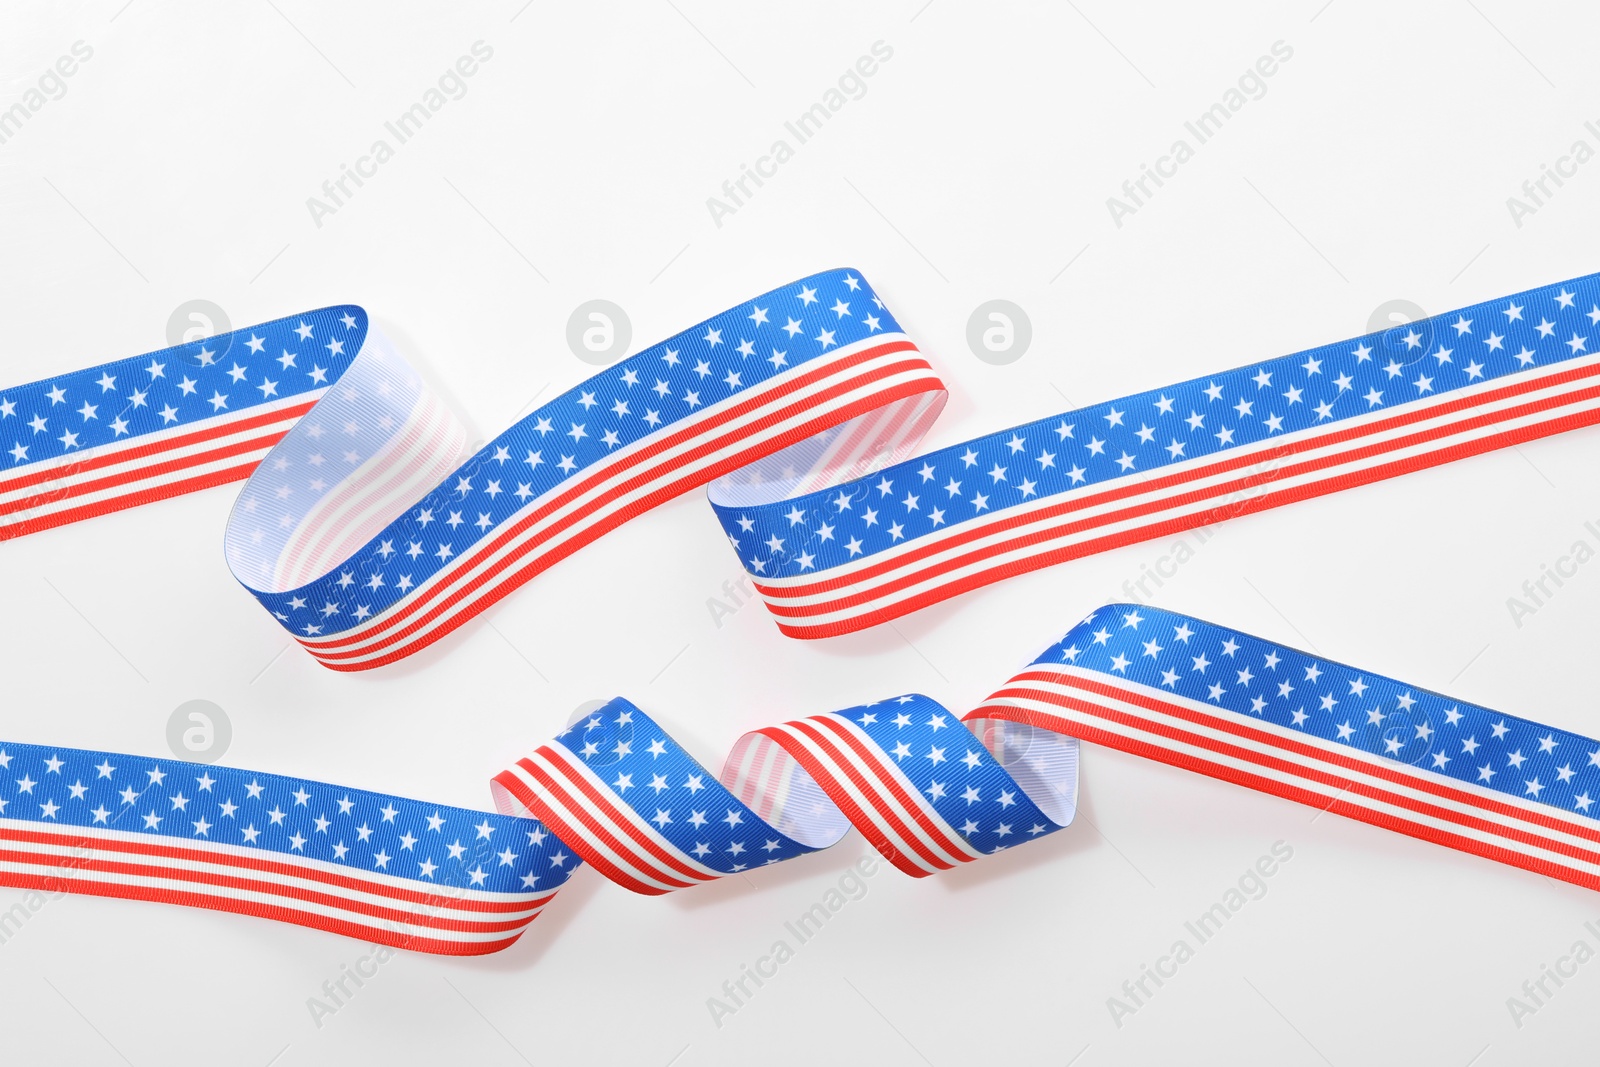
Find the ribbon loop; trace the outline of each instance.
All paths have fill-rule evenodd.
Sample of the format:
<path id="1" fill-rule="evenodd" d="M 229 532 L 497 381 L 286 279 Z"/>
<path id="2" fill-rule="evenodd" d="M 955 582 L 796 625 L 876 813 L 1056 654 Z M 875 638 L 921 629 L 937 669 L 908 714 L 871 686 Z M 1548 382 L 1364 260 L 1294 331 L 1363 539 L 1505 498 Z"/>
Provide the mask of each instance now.
<path id="1" fill-rule="evenodd" d="M 11 390 L 0 390 L 0 436 L 15 432 L 9 468 L 0 474 L 0 540 L 249 476 L 227 526 L 225 552 L 237 578 L 318 661 L 335 670 L 360 671 L 394 662 L 435 642 L 556 562 L 624 522 L 690 489 L 723 480 L 727 492 L 759 499 L 848 478 L 909 453 L 945 401 L 943 385 L 861 276 L 843 268 L 820 273 L 755 298 L 628 358 L 545 404 L 463 460 L 462 426 L 355 306 L 331 307 Z"/>
<path id="2" fill-rule="evenodd" d="M 492 780 L 496 815 L 287 777 L 141 757 L 26 745 L 0 746 L 0 885 L 161 901 L 262 916 L 425 952 L 474 955 L 506 948 L 584 861 L 626 889 L 657 896 L 827 848 L 854 825 L 893 865 L 916 878 L 960 866 L 1066 827 L 1076 811 L 1079 741 L 1101 744 L 1593 889 L 1600 889 L 1600 742 L 1468 703 L 1184 615 L 1133 605 L 1109 605 L 1090 616 L 961 720 L 928 697 L 912 694 L 754 730 L 737 741 L 720 777 L 714 776 L 641 709 L 619 698 L 602 706 Z"/>
<path id="3" fill-rule="evenodd" d="M 494 779 L 497 805 L 502 812 L 529 815 L 550 826 L 593 866 L 625 888 L 656 895 L 832 846 L 852 824 L 890 861 L 913 877 L 936 873 L 1066 825 L 1040 812 L 1030 795 L 946 709 L 923 695 L 907 696 L 753 731 L 737 742 L 718 781 L 641 711 L 622 699 L 612 701 Z M 1075 790 L 1075 761 L 1069 779 L 1054 783 L 1058 796 Z"/>
<path id="4" fill-rule="evenodd" d="M 762 295 L 627 359 L 548 403 L 462 462 L 460 429 L 355 307 L 333 307 L 0 393 L 0 442 L 12 440 L 10 467 L 0 474 L 0 539 L 252 475 L 227 528 L 229 564 L 262 604 L 326 667 L 353 672 L 392 663 L 438 640 L 540 572 L 621 523 L 702 484 L 728 537 L 783 633 L 805 639 L 847 634 L 1005 578 L 1078 557 L 1600 422 L 1600 354 L 1588 347 L 1600 313 L 1600 274 L 1471 306 L 1433 318 L 1042 419 L 908 459 L 945 401 L 943 386 L 866 282 L 852 270 L 832 270 Z"/>

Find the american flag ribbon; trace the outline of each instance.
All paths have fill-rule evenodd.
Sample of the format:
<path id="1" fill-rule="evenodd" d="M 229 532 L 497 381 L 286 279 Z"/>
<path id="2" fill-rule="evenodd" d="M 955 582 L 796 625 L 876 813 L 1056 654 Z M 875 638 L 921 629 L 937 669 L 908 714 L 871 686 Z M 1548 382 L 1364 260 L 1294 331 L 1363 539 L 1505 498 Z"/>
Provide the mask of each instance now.
<path id="1" fill-rule="evenodd" d="M 634 516 L 758 460 L 795 489 L 830 484 L 909 453 L 945 401 L 942 383 L 857 271 L 824 271 L 748 301 L 614 365 L 544 405 L 468 456 L 462 425 L 355 305 L 325 308 L 0 392 L 0 496 L 0 540 L 246 478 L 227 525 L 224 551 L 235 576 L 316 659 L 335 670 L 363 670 L 394 662 L 438 640 L 549 566 Z"/>
<path id="2" fill-rule="evenodd" d="M 1426 320 L 1044 418 L 889 465 L 864 478 L 792 493 L 759 462 L 712 485 L 711 502 L 743 565 L 785 635 L 821 639 L 866 628 L 1004 578 L 1086 555 L 1363 484 L 1600 421 L 1600 352 L 1588 349 L 1591 335 L 1600 349 L 1600 274 L 1444 313 Z"/>
<path id="3" fill-rule="evenodd" d="M 705 485 L 728 538 L 784 634 L 807 639 L 848 633 L 1029 570 L 1600 421 L 1600 355 L 1587 347 L 1600 322 L 1600 274 L 1476 305 L 1419 322 L 1050 417 L 907 459 L 944 405 L 943 385 L 859 272 L 834 269 L 762 295 L 613 366 L 546 404 L 467 457 L 462 426 L 355 306 L 327 308 L 0 393 L 0 539 L 247 477 L 225 532 L 226 556 L 240 582 L 324 666 L 352 672 L 391 663 L 438 640 L 535 575 L 607 531 L 688 489 Z"/>
<path id="4" fill-rule="evenodd" d="M 494 952 L 512 943 L 584 861 L 624 888 L 655 896 L 827 848 L 854 826 L 898 869 L 920 878 L 1062 830 L 1076 815 L 1080 738 L 1593 889 L 1600 888 L 1600 741 L 1478 706 L 1198 619 L 1141 605 L 1111 604 L 1090 615 L 971 712 L 959 718 L 929 697 L 912 694 L 754 730 L 737 741 L 718 776 L 711 773 L 641 709 L 619 698 L 598 708 L 491 780 L 497 813 L 473 811 L 278 775 L 142 757 L 31 745 L 0 744 L 0 885 L 150 900 L 271 918 L 419 951 L 462 955 Z"/>

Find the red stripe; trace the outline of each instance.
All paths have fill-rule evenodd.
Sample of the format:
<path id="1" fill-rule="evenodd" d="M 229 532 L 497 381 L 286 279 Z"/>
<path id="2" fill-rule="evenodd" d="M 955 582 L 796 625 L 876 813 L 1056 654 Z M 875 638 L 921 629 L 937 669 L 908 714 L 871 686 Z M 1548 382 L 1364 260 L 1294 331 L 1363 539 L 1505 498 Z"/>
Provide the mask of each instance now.
<path id="1" fill-rule="evenodd" d="M 1599 409 L 1568 414 L 1559 418 L 1340 475 L 1338 477 L 1218 505 L 1215 509 L 1177 516 L 1001 564 L 900 601 L 841 620 L 820 624 L 796 625 L 783 622 L 783 616 L 802 616 L 870 602 L 892 588 L 923 580 L 995 554 L 1111 522 L 1127 516 L 1166 510 L 1184 503 L 1203 500 L 1225 491 L 1227 487 L 1192 493 L 1093 520 L 1055 527 L 935 566 L 910 579 L 867 593 L 800 608 L 766 600 L 781 632 L 790 637 L 809 639 L 837 636 L 881 623 L 1003 579 L 1112 549 L 1378 481 L 1600 422 Z M 797 587 L 775 589 L 755 583 L 766 597 L 795 594 Z M 945 537 L 918 553 L 942 551 L 956 541 Z M 847 576 L 830 580 L 847 586 L 859 578 Z M 1037 513 L 1021 521 L 1037 521 Z M 980 537 L 992 528 L 973 532 Z"/>
<path id="2" fill-rule="evenodd" d="M 443 897 L 439 894 L 388 886 L 361 878 L 324 870 L 312 866 L 182 846 L 116 839 L 92 834 L 84 836 L 0 827 L 0 841 L 64 847 L 91 847 L 99 851 L 224 866 L 320 883 L 329 887 L 385 897 L 401 902 L 432 906 L 448 899 L 459 910 L 490 912 L 515 912 L 535 905 L 527 900 L 477 900 Z"/>
<path id="3" fill-rule="evenodd" d="M 1337 423 L 1330 424 L 1325 432 L 1266 450 L 1222 456 L 1209 466 L 1117 486 L 1092 495 L 1078 495 L 1055 506 L 1000 520 L 941 542 L 862 569 L 847 577 L 823 578 L 803 586 L 760 587 L 764 593 L 779 597 L 819 593 L 864 581 L 896 569 L 950 545 L 965 543 L 988 533 L 1061 516 L 1093 506 L 1180 485 L 1216 474 L 1262 463 L 1263 457 L 1279 458 L 1320 449 L 1466 409 L 1471 409 L 1517 394 L 1600 374 L 1600 363 L 1475 396 L 1429 406 L 1364 425 L 1339 429 Z M 1600 384 L 1584 390 L 1568 392 L 1497 412 L 1451 422 L 1429 430 L 1337 454 L 1292 467 L 1282 477 L 1288 477 L 1366 456 L 1384 454 L 1478 426 L 1485 426 L 1586 399 L 1600 398 Z M 1201 492 L 1207 495 L 1252 486 L 1249 477 Z M 1168 502 L 1203 498 L 1168 498 Z M 1139 514 L 1129 511 L 1114 513 L 1118 516 Z"/>
<path id="4" fill-rule="evenodd" d="M 0 871 L 0 884 L 15 888 L 57 892 L 69 887 L 71 892 L 104 897 L 145 900 L 259 917 L 321 930 L 392 947 L 444 955 L 483 955 L 503 950 L 518 939 L 521 930 L 504 939 L 485 941 L 456 941 L 405 934 L 355 922 L 317 915 L 283 907 L 159 888 L 106 883 L 76 883 L 57 875 L 33 876 Z"/>
<path id="5" fill-rule="evenodd" d="M 868 780 L 850 761 L 829 730 L 825 734 L 811 718 L 787 723 L 787 727 L 803 734 L 829 754 L 836 766 L 832 776 L 843 774 L 866 796 L 874 808 L 912 850 L 929 866 L 942 870 L 952 869 L 956 864 L 940 856 L 914 833 L 911 827 L 885 798 L 880 775 Z M 924 867 L 918 873 L 919 877 L 929 873 Z M 818 779 L 825 786 L 829 783 L 824 779 Z"/>
<path id="6" fill-rule="evenodd" d="M 231 890 L 264 894 L 289 902 L 302 902 L 378 919 L 409 924 L 446 932 L 477 933 L 495 933 L 521 929 L 528 922 L 527 918 L 489 922 L 445 918 L 419 911 L 380 907 L 340 896 L 214 872 L 198 872 L 152 864 L 74 858 L 67 865 L 74 870 L 132 877 L 157 878 L 198 884 L 220 891 Z M 46 854 L 0 849 L 0 862 L 33 862 L 60 868 L 65 858 L 58 854 Z"/>
<path id="7" fill-rule="evenodd" d="M 101 454 L 74 464 L 67 468 L 40 469 L 21 474 L 16 478 L 0 481 L 0 493 L 6 493 L 31 485 L 57 480 L 63 469 L 75 474 L 153 456 L 184 447 L 287 420 L 295 420 L 315 406 L 315 400 L 229 421 L 230 416 L 222 416 L 214 425 L 208 420 L 205 429 L 139 445 L 136 438 L 126 443 L 126 447 Z"/>
<path id="8" fill-rule="evenodd" d="M 245 479 L 258 467 L 256 462 L 246 464 L 160 485 L 76 508 L 63 510 L 9 525 L 0 526 L 0 542 L 89 518 L 111 513 L 217 486 Z"/>
<path id="9" fill-rule="evenodd" d="M 550 828 L 560 841 L 571 847 L 581 860 L 590 864 L 612 881 L 634 892 L 649 895 L 661 895 L 671 891 L 642 881 L 631 872 L 616 864 L 591 844 L 591 840 L 606 840 L 609 845 L 614 841 L 608 830 L 589 814 L 573 803 L 564 790 L 539 767 L 526 759 L 517 762 L 525 772 L 537 779 L 542 787 L 563 804 L 561 811 L 534 792 L 512 771 L 504 771 L 494 779 L 514 796 L 532 816 Z M 578 822 L 574 823 L 563 815 L 562 811 L 569 811 Z M 612 844 L 614 850 L 626 854 L 627 850 Z"/>
<path id="10" fill-rule="evenodd" d="M 158 463 L 153 463 L 112 476 L 62 487 L 59 491 L 22 498 L 0 507 L 0 516 L 20 513 L 30 508 L 147 480 L 224 459 L 270 448 L 285 436 L 288 429 L 245 441 L 236 442 L 202 453 Z M 229 469 L 254 470 L 259 464 L 252 461 L 249 465 Z M 72 513 L 87 509 L 71 509 Z"/>
<path id="11" fill-rule="evenodd" d="M 599 808 L 608 813 L 617 825 L 638 846 L 633 851 L 642 858 L 652 858 L 667 869 L 669 875 L 674 872 L 694 884 L 714 880 L 719 876 L 699 871 L 634 823 L 635 812 L 615 794 L 606 789 L 596 788 L 572 762 L 567 753 L 552 746 L 542 746 L 540 750 L 558 769 L 567 781 Z"/>
<path id="12" fill-rule="evenodd" d="M 747 747 L 740 755 L 740 762 L 745 765 L 745 769 L 739 773 L 740 790 L 738 796 L 746 805 L 752 807 L 764 820 L 770 815 L 772 790 L 760 782 L 762 772 L 766 769 L 769 756 L 772 750 L 770 746 L 756 745 L 751 765 L 752 755 Z M 761 810 L 756 807 L 758 803 L 767 810 Z"/>
<path id="13" fill-rule="evenodd" d="M 1073 722 L 1070 733 L 1082 740 L 1119 750 L 1317 808 L 1399 833 L 1558 879 L 1593 890 L 1600 890 L 1600 878 L 1587 872 L 1383 813 L 1337 798 L 1330 803 L 1324 795 L 1250 772 L 1177 753 L 1163 748 L 1132 742 L 1116 733 Z M 999 705 L 983 710 L 990 718 L 1010 718 Z"/>
<path id="14" fill-rule="evenodd" d="M 589 491 L 594 484 L 614 479 L 618 474 L 650 461 L 665 450 L 690 441 L 701 441 L 694 450 L 624 481 L 611 491 L 614 497 L 626 494 L 725 446 L 732 441 L 759 434 L 762 429 L 859 387 L 910 369 L 932 371 L 922 359 L 902 361 L 839 383 L 818 395 L 794 403 L 750 426 L 713 439 L 708 436 L 722 425 L 791 392 L 871 358 L 913 347 L 907 342 L 898 342 L 856 354 L 840 365 L 826 367 L 787 384 L 754 397 L 710 419 L 674 433 L 650 445 L 617 464 L 593 471 L 576 484 L 570 485 L 490 540 L 475 545 L 461 560 L 468 561 L 489 554 Z M 332 651 L 388 631 L 440 596 L 449 585 L 447 581 L 403 605 L 403 610 L 362 633 L 302 643 L 320 657 L 335 658 Z M 540 535 L 515 556 L 501 562 L 487 578 L 518 561 L 522 555 L 587 517 L 588 511 L 579 510 Z M 602 532 L 671 498 L 657 492 L 608 520 Z M 685 488 L 708 481 L 733 467 L 726 461 L 712 470 L 679 481 Z M 892 389 L 850 407 L 871 410 L 896 397 L 898 390 Z M 415 627 L 409 627 L 369 647 L 386 647 L 388 641 L 401 639 Z M 934 377 L 931 384 L 908 389 L 906 396 L 943 386 Z M 837 412 L 827 415 L 827 427 L 844 421 Z M 750 451 L 776 451 L 768 439 Z M 440 607 L 447 607 L 455 602 L 448 598 Z M 794 431 L 779 440 L 794 438 Z"/>
<path id="15" fill-rule="evenodd" d="M 421 396 L 402 427 L 406 434 L 393 436 L 379 449 L 386 454 L 378 467 L 358 481 L 346 480 L 338 486 L 335 493 L 318 501 L 312 510 L 322 513 L 314 525 L 307 525 L 304 517 L 295 531 L 295 541 L 285 544 L 281 552 L 282 569 L 294 569 L 304 557 L 318 557 L 331 551 L 330 546 L 338 543 L 342 556 L 349 556 L 356 546 L 363 545 L 387 523 L 373 520 L 374 508 L 412 478 L 420 461 L 412 451 L 419 442 L 426 442 L 426 451 L 457 451 L 463 442 L 459 426 L 456 434 L 449 433 L 453 421 L 447 411 L 429 398 Z M 347 517 L 337 525 L 326 521 L 335 510 L 345 511 Z M 410 422 L 419 406 L 427 408 L 419 422 Z M 355 516 L 362 517 L 359 527 L 351 521 Z M 414 456 L 410 461 L 403 461 L 405 454 Z"/>
<path id="16" fill-rule="evenodd" d="M 301 641 L 324 665 L 334 670 L 363 671 L 394 662 L 442 638 L 543 571 L 613 529 L 685 491 L 700 486 L 772 452 L 808 438 L 846 419 L 889 401 L 943 387 L 935 378 L 897 385 L 804 424 L 775 439 L 767 439 L 704 470 L 664 484 L 660 489 L 603 518 L 580 512 L 496 564 L 453 592 L 434 608 L 399 631 L 363 649 L 342 653 L 324 653 L 321 646 Z M 339 663 L 337 659 L 355 657 L 402 641 L 481 589 L 483 593 L 474 599 L 472 611 L 450 619 L 420 640 L 397 647 L 381 657 L 357 663 Z M 525 557 L 539 544 L 577 522 L 586 520 L 592 523 L 574 537 L 524 563 Z M 403 605 L 403 610 L 385 623 L 387 628 L 425 605 L 426 599 Z M 524 567 L 493 586 L 488 585 L 508 568 L 520 565 Z M 449 587 L 445 581 L 428 594 L 430 599 Z M 340 644 L 366 638 L 341 638 Z M 474 552 L 467 560 L 475 559 L 482 552 Z"/>
<path id="17" fill-rule="evenodd" d="M 1367 774 L 1441 797 L 1458 801 L 1512 819 L 1586 839 L 1600 845 L 1600 827 L 1566 821 L 1545 813 L 1458 788 L 1442 777 L 1426 773 L 1420 780 L 1396 769 L 1386 761 L 1369 762 L 1337 751 L 1328 751 L 1293 737 L 1255 727 L 1247 721 L 1226 715 L 1211 717 L 1184 706 L 1111 685 L 1053 672 L 1025 672 L 1012 679 L 1007 686 L 1026 681 L 1052 681 L 1099 695 L 1122 699 L 1153 711 L 1175 715 L 1195 724 L 1215 728 L 1253 742 L 1270 744 L 1304 758 Z"/>
<path id="18" fill-rule="evenodd" d="M 813 778 L 857 830 L 862 833 L 880 854 L 903 872 L 914 877 L 926 877 L 930 871 L 908 859 L 856 802 L 846 789 L 838 782 L 834 768 L 821 762 L 795 738 L 776 728 L 763 728 L 759 732 L 775 741 Z M 871 797 L 872 791 L 861 782 L 863 793 Z"/>
<path id="19" fill-rule="evenodd" d="M 930 817 L 924 804 L 919 796 L 908 793 L 889 768 L 887 754 L 864 743 L 842 719 L 833 714 L 812 719 L 834 732 L 863 760 L 876 768 L 884 788 L 905 808 L 934 841 L 940 844 L 962 862 L 970 862 L 974 857 L 965 853 L 959 841 L 953 839 L 937 816 Z"/>
<path id="20" fill-rule="evenodd" d="M 858 419 L 848 438 L 840 438 L 830 444 L 826 452 L 832 459 L 819 470 L 813 470 L 807 481 L 808 487 L 825 488 L 840 480 L 848 480 L 859 475 L 845 473 L 845 468 L 866 470 L 892 442 L 902 445 L 920 441 L 928 425 L 944 406 L 941 401 L 930 406 L 925 403 L 900 403 L 880 409 L 871 416 Z M 915 417 L 917 427 L 908 433 L 904 426 Z M 868 434 L 874 434 L 869 445 L 862 445 Z"/>
<path id="21" fill-rule="evenodd" d="M 1359 783 L 1333 772 L 1312 768 L 1253 749 L 1231 744 L 1097 705 L 1033 690 L 1015 690 L 1009 695 L 1023 695 L 1070 709 L 1091 714 L 1267 768 L 1397 806 L 1455 824 L 1587 862 L 1600 864 L 1600 852 L 1561 842 L 1527 831 L 1442 807 L 1375 786 Z M 993 714 L 989 717 L 1026 721 L 1057 732 L 1075 736 L 1077 722 L 1041 713 L 1033 713 L 1034 719 L 1026 719 L 1027 709 L 1012 709 L 1012 714 Z M 1426 788 L 1419 789 L 1464 803 L 1481 810 L 1493 810 L 1493 803 L 1469 794 Z M 1131 740 L 1119 747 L 1144 754 L 1165 750 L 1145 742 Z M 1257 739 L 1271 747 L 1288 749 L 1288 745 L 1275 745 L 1270 735 Z M 1356 763 L 1356 769 L 1371 772 L 1371 768 Z M 1372 777 L 1393 778 L 1373 772 Z M 1340 761 L 1331 759 L 1324 761 L 1338 765 Z"/>

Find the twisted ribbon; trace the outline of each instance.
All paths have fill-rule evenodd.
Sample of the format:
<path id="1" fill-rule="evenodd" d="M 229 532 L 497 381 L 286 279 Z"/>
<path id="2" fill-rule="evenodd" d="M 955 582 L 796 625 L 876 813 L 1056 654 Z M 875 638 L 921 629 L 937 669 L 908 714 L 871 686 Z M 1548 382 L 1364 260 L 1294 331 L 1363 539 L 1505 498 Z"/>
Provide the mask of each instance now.
<path id="1" fill-rule="evenodd" d="M 0 539 L 248 477 L 225 530 L 225 553 L 236 577 L 311 654 L 327 667 L 354 672 L 394 662 L 436 641 L 557 561 L 628 520 L 684 492 L 760 460 L 798 489 L 827 485 L 908 453 L 944 404 L 944 387 L 858 273 L 834 269 L 767 293 L 618 363 L 541 407 L 468 457 L 460 424 L 355 306 L 331 307 L 0 392 L 0 435 L 11 433 L 10 468 L 0 475 Z"/>
<path id="2" fill-rule="evenodd" d="M 330 308 L 0 392 L 0 448 L 12 461 L 0 477 L 0 539 L 247 477 L 225 534 L 228 560 L 242 583 L 323 665 L 352 672 L 390 663 L 434 642 L 555 562 L 628 519 L 701 484 L 782 633 L 809 639 L 851 632 L 1018 573 L 1600 421 L 1600 356 L 1587 348 L 1600 323 L 1600 274 L 1470 307 L 1428 320 L 1050 417 L 906 460 L 943 405 L 943 386 L 859 273 L 835 269 L 772 291 L 617 364 L 545 405 L 463 460 L 461 427 L 354 306 Z"/>
<path id="3" fill-rule="evenodd" d="M 645 713 L 623 699 L 613 699 L 492 780 L 498 813 L 472 811 L 277 775 L 150 758 L 30 745 L 0 746 L 0 884 L 33 890 L 147 899 L 261 916 L 425 952 L 482 955 L 509 946 L 583 862 L 634 892 L 661 894 L 829 847 L 853 825 L 896 867 L 916 877 L 949 869 L 1064 828 L 1076 813 L 1079 737 L 1596 890 L 1600 884 L 1600 742 L 1451 698 L 1177 613 L 1112 604 L 1086 618 L 973 711 L 959 718 L 926 696 L 909 695 L 760 729 L 742 736 L 715 777 Z"/>

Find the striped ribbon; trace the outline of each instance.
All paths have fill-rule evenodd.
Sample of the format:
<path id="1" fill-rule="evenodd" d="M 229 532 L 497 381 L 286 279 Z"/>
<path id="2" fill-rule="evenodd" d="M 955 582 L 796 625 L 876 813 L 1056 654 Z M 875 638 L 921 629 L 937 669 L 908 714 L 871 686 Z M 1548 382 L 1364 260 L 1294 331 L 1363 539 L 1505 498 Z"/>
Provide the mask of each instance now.
<path id="1" fill-rule="evenodd" d="M 612 528 L 691 488 L 705 485 L 729 539 L 784 634 L 810 639 L 852 632 L 1017 573 L 1600 421 L 1600 353 L 1588 352 L 1589 335 L 1600 328 L 1600 274 L 1466 308 L 1420 322 L 1054 416 L 907 459 L 942 407 L 944 387 L 859 273 L 835 269 L 765 294 L 627 359 L 544 405 L 473 454 L 463 457 L 464 431 L 355 306 L 329 308 L 1 392 L 0 540 L 248 476 L 226 530 L 226 553 L 238 579 L 326 667 L 353 672 L 391 663 L 441 638 L 535 575 Z"/>
<path id="2" fill-rule="evenodd" d="M 786 493 L 757 464 L 712 485 L 711 501 L 747 572 L 785 635 L 821 639 L 871 626 L 1004 578 L 1079 557 L 1382 479 L 1600 421 L 1600 352 L 1587 348 L 1591 336 L 1600 350 L 1600 274 L 1448 312 L 1427 320 L 1051 416 L 911 458 L 853 481 L 808 492 Z"/>
<path id="3" fill-rule="evenodd" d="M 1600 889 L 1600 742 L 1480 707 L 1183 615 L 1135 605 L 1109 605 L 1080 623 L 973 711 L 959 718 L 926 696 L 909 695 L 752 731 L 741 738 L 715 777 L 637 706 L 613 699 L 493 779 L 497 813 L 472 811 L 277 775 L 141 757 L 28 745 L 0 746 L 0 884 L 33 890 L 145 899 L 266 917 L 420 951 L 459 955 L 490 953 L 510 945 L 584 861 L 626 889 L 663 894 L 829 847 L 854 826 L 896 867 L 915 877 L 937 873 L 1062 829 L 1075 817 L 1080 738 L 1594 889 Z"/>
<path id="4" fill-rule="evenodd" d="M 820 273 L 751 300 L 608 368 L 534 411 L 474 453 L 464 456 L 465 431 L 357 306 L 326 308 L 12 389 L 0 389 L 0 441 L 13 441 L 0 470 L 0 540 L 248 477 L 227 524 L 224 549 L 235 576 L 314 657 L 333 670 L 357 671 L 392 663 L 438 640 L 555 562 L 638 514 L 759 460 L 796 490 L 830 484 L 908 454 L 944 405 L 944 387 L 859 274 L 843 269 Z"/>

